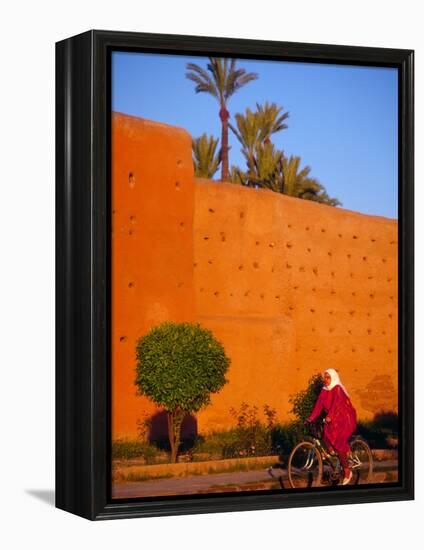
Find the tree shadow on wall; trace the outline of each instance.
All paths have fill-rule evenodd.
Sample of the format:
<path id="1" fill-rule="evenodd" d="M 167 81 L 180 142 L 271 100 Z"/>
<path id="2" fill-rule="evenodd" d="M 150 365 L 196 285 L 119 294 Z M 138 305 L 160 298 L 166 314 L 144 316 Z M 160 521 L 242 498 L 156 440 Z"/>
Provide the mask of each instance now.
<path id="1" fill-rule="evenodd" d="M 170 447 L 168 433 L 167 413 L 164 411 L 160 411 L 151 417 L 149 421 L 149 426 L 148 439 L 150 443 L 155 444 L 158 448 L 170 452 Z M 187 414 L 184 418 L 181 427 L 181 443 L 179 449 L 180 452 L 185 452 L 191 449 L 194 445 L 197 435 L 197 420 L 192 414 Z"/>

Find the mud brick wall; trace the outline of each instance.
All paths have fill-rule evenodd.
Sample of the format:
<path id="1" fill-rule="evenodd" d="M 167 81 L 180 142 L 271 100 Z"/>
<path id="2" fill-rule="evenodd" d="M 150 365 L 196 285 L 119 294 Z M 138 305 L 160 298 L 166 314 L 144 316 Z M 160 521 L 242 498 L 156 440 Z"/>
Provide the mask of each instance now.
<path id="1" fill-rule="evenodd" d="M 265 403 L 275 408 L 280 420 L 289 419 L 289 396 L 303 388 L 311 375 L 329 367 L 338 369 L 360 416 L 366 419 L 381 410 L 397 410 L 397 221 L 369 216 L 261 190 L 248 189 L 237 185 L 194 178 L 191 157 L 191 138 L 185 130 L 153 122 L 115 114 L 113 120 L 113 166 L 112 311 L 113 436 L 135 436 L 138 417 L 155 412 L 155 406 L 144 398 L 136 396 L 134 387 L 135 341 L 152 326 L 167 319 L 197 321 L 211 329 L 222 342 L 232 361 L 228 375 L 229 383 L 212 400 L 212 404 L 198 414 L 198 428 L 201 432 L 228 427 L 232 422 L 230 407 L 238 407 L 243 401 L 261 408 Z"/>
<path id="2" fill-rule="evenodd" d="M 184 130 L 137 118 L 114 114 L 112 124 L 112 301 L 112 356 L 112 436 L 137 435 L 137 420 L 142 419 L 144 413 L 153 414 L 156 409 L 155 405 L 144 398 L 136 396 L 135 377 L 135 347 L 137 339 L 155 325 L 169 319 L 176 321 L 194 321 L 193 252 L 192 238 L 193 230 L 194 192 L 193 165 L 191 155 L 191 136 Z"/>

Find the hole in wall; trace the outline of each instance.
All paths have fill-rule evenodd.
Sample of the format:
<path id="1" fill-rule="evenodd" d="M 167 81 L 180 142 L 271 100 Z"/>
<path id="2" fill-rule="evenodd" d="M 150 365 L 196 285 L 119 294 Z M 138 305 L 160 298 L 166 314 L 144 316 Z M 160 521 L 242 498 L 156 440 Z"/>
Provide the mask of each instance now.
<path id="1" fill-rule="evenodd" d="M 134 282 L 129 282 L 128 285 L 129 288 L 134 288 L 135 285 Z"/>
<path id="2" fill-rule="evenodd" d="M 128 180 L 130 188 L 134 188 L 135 184 L 135 177 L 133 172 L 129 172 L 128 176 Z"/>
<path id="3" fill-rule="evenodd" d="M 121 344 L 122 343 L 127 341 L 127 337 L 125 336 L 121 336 L 119 340 L 120 340 Z"/>
<path id="4" fill-rule="evenodd" d="M 181 189 L 181 185 L 179 181 L 175 182 L 175 187 L 177 191 L 180 191 Z"/>

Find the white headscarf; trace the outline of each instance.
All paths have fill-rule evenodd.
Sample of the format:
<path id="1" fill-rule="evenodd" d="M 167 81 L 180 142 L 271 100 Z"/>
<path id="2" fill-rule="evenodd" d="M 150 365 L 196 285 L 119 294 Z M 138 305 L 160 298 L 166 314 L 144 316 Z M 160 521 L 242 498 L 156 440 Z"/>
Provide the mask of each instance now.
<path id="1" fill-rule="evenodd" d="M 330 376 L 331 380 L 330 384 L 328 386 L 324 385 L 323 388 L 328 391 L 332 389 L 336 386 L 339 385 L 343 390 L 348 397 L 349 397 L 349 395 L 346 389 L 341 382 L 340 379 L 338 372 L 334 369 L 330 368 L 325 371 L 325 373 L 326 373 Z"/>

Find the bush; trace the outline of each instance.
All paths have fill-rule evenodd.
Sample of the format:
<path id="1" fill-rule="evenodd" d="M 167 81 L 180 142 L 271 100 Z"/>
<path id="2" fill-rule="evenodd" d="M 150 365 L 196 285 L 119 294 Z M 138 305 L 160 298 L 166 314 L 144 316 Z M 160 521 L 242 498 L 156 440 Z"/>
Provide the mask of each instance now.
<path id="1" fill-rule="evenodd" d="M 272 447 L 275 454 L 279 454 L 281 456 L 287 456 L 293 448 L 304 436 L 304 428 L 303 424 L 297 421 L 283 424 L 278 424 L 273 428 L 271 436 L 272 436 Z"/>
<path id="2" fill-rule="evenodd" d="M 398 439 L 398 415 L 393 412 L 381 412 L 376 414 L 372 420 L 358 422 L 357 431 L 361 436 L 365 438 L 371 447 L 375 449 L 384 449 L 393 447 L 393 440 Z"/>
<path id="3" fill-rule="evenodd" d="M 112 459 L 126 459 L 143 458 L 148 465 L 154 462 L 159 453 L 158 449 L 154 446 L 148 443 L 135 440 L 123 439 L 119 439 L 112 442 Z"/>
<path id="4" fill-rule="evenodd" d="M 294 395 L 290 396 L 289 401 L 292 405 L 291 413 L 295 415 L 298 421 L 302 426 L 302 433 L 305 433 L 305 429 L 303 426 L 305 421 L 311 413 L 318 397 L 324 384 L 323 378 L 321 374 L 315 374 L 309 379 L 307 388 Z"/>
<path id="5" fill-rule="evenodd" d="M 265 404 L 263 410 L 265 418 L 265 423 L 258 418 L 259 408 L 249 405 L 243 401 L 239 409 L 231 408 L 230 412 L 236 422 L 236 427 L 225 431 L 211 433 L 204 437 L 198 437 L 193 449 L 193 454 L 209 454 L 211 458 L 221 459 L 260 456 L 268 456 L 273 452 L 272 441 L 272 431 L 274 427 L 276 414 L 275 410 Z"/>

